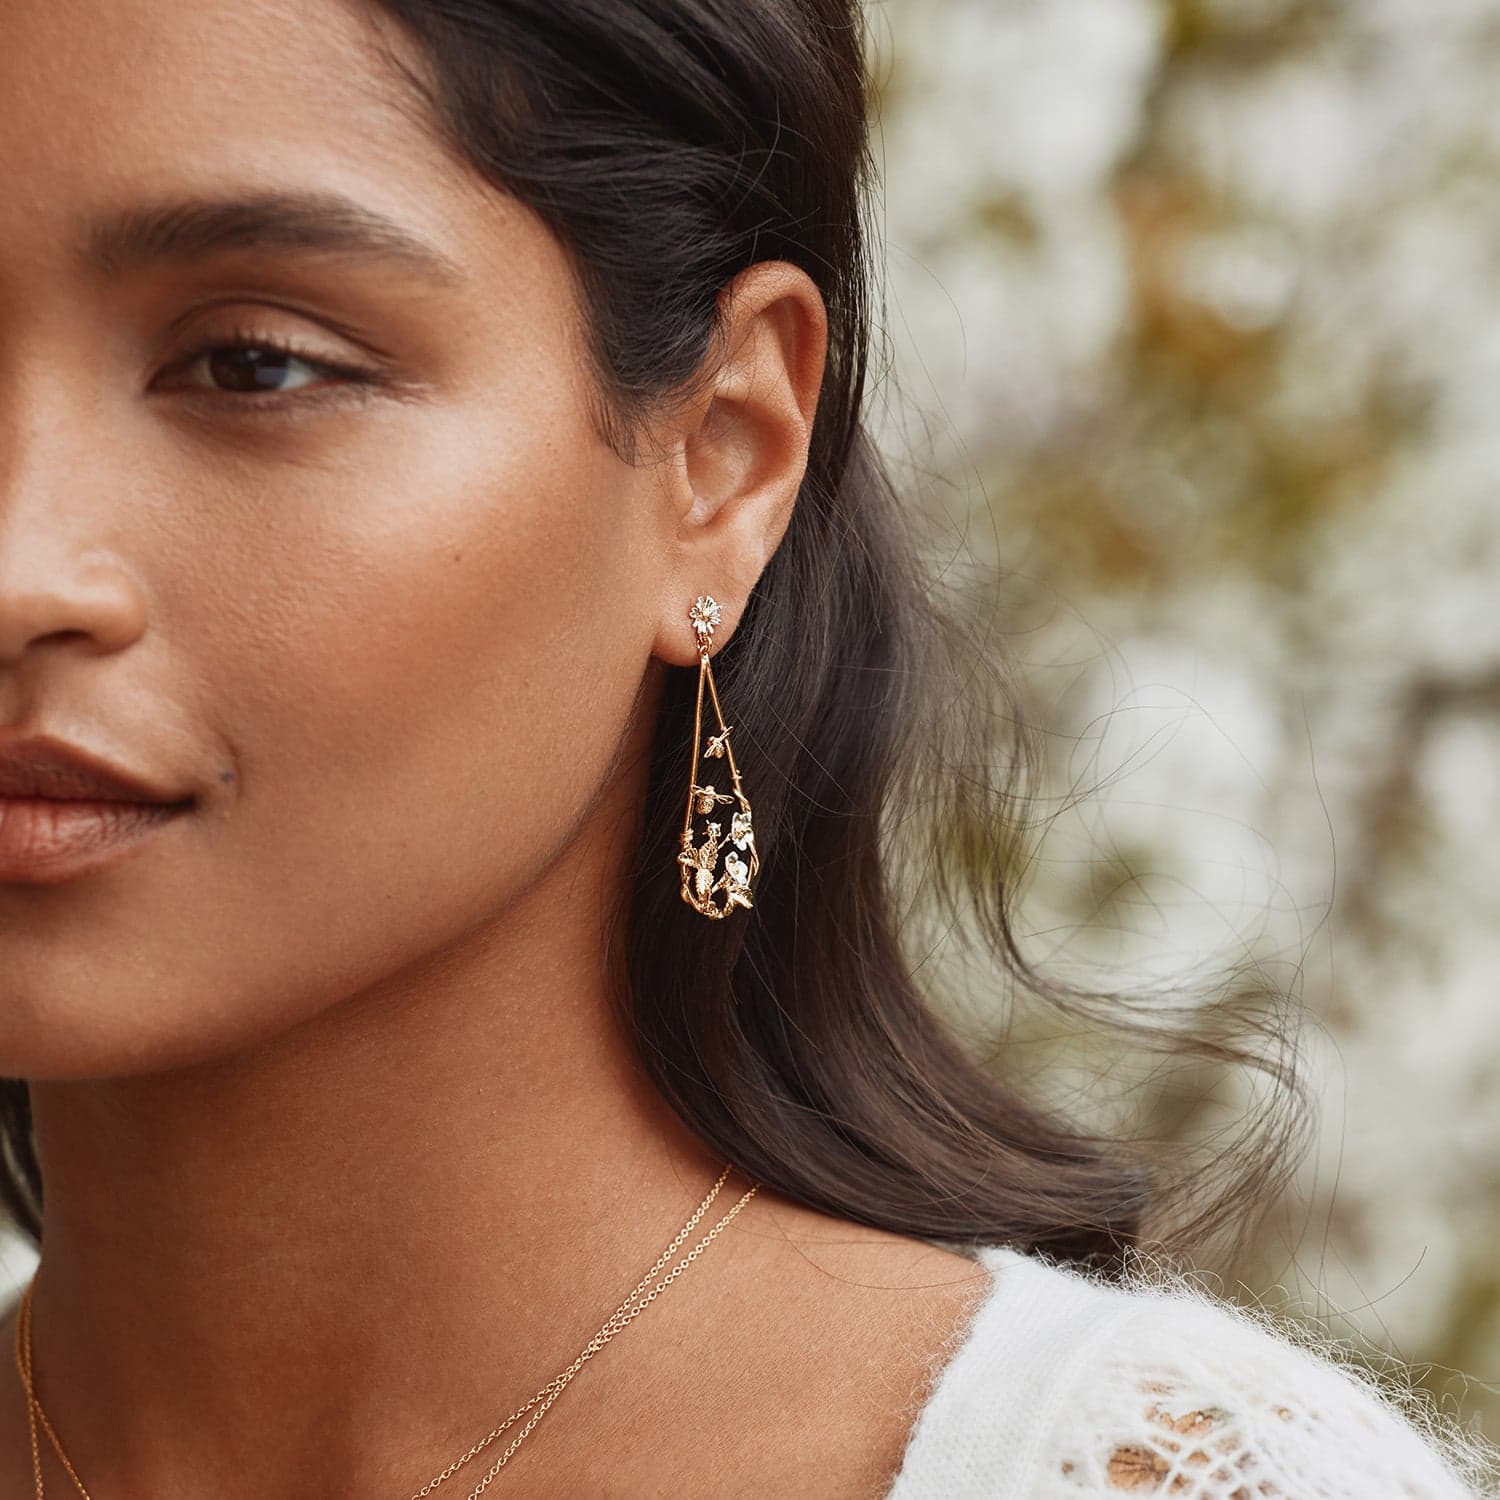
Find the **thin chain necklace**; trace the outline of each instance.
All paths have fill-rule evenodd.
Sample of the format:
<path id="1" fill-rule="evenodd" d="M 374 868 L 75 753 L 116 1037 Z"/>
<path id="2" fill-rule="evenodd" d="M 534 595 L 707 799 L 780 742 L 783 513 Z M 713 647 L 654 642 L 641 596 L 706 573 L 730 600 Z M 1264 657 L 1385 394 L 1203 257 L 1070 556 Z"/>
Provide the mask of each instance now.
<path id="1" fill-rule="evenodd" d="M 640 1313 L 703 1252 L 706 1247 L 759 1189 L 755 1183 L 718 1222 L 656 1285 L 644 1290 L 710 1207 L 732 1168 L 727 1164 L 710 1192 L 650 1270 L 571 1363 L 514 1413 L 414 1494 L 410 1500 L 423 1500 L 535 1405 L 538 1409 L 467 1498 L 476 1500 L 586 1362 Z M 67 1456 L 35 1392 L 32 1367 L 31 1302 L 35 1279 L 35 1271 L 20 1301 L 16 1328 L 15 1357 L 26 1398 L 37 1500 L 45 1500 L 37 1425 L 39 1420 L 57 1456 L 84 1500 L 93 1500 Z"/>

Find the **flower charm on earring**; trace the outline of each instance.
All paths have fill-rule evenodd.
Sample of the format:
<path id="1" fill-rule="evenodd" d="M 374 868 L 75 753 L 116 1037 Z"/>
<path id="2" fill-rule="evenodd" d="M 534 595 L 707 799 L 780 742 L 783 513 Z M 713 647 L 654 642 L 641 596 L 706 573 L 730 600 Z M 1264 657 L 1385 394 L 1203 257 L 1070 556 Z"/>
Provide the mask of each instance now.
<path id="1" fill-rule="evenodd" d="M 695 632 L 700 660 L 690 786 L 678 860 L 681 870 L 681 897 L 706 917 L 723 918 L 739 907 L 752 908 L 751 887 L 759 866 L 751 819 L 751 805 L 745 796 L 729 739 L 733 726 L 725 724 L 709 661 L 709 649 L 714 629 L 721 621 L 721 606 L 709 595 L 698 596 L 687 614 Z M 701 755 L 726 760 L 732 783 L 732 793 L 720 792 L 712 782 L 698 783 L 705 682 L 708 686 L 719 728 Z M 720 804 L 739 803 L 732 815 L 727 840 L 720 821 L 708 821 L 704 841 L 695 844 L 693 816 L 712 814 Z M 723 873 L 717 871 L 723 853 Z"/>

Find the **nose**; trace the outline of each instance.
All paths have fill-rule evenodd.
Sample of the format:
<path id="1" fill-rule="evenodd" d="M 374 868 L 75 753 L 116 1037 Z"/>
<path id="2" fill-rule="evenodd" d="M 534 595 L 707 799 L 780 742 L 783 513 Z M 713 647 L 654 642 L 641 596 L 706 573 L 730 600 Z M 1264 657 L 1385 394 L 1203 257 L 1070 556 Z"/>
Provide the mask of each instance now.
<path id="1" fill-rule="evenodd" d="M 119 651 L 143 632 L 143 616 L 138 589 L 124 571 L 102 557 L 76 552 L 61 537 L 17 542 L 12 527 L 0 532 L 0 671 L 22 663 L 35 648 L 46 643 L 77 642 L 93 653 Z"/>
<path id="2" fill-rule="evenodd" d="M 0 452 L 0 680 L 46 645 L 71 646 L 97 655 L 120 650 L 139 637 L 146 627 L 145 601 L 139 584 L 101 529 L 109 487 L 106 464 L 93 464 L 88 478 L 80 479 L 88 442 L 66 443 L 74 462 L 66 462 L 60 441 L 15 442 L 16 426 L 4 423 L 12 438 Z"/>

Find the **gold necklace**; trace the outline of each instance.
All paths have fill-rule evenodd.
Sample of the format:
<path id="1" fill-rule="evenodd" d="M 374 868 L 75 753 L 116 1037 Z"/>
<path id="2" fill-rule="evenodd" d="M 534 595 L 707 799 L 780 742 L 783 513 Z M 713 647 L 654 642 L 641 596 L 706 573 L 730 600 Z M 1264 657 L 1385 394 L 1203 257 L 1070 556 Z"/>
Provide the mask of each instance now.
<path id="1" fill-rule="evenodd" d="M 519 1409 L 414 1494 L 410 1500 L 422 1500 L 540 1401 L 538 1410 L 470 1494 L 467 1500 L 476 1500 L 585 1363 L 630 1322 L 685 1270 L 759 1189 L 755 1183 L 679 1263 L 642 1297 L 643 1290 L 708 1210 L 730 1172 L 732 1166 L 727 1164 L 708 1195 L 641 1281 L 565 1370 L 546 1384 Z M 66 1454 L 33 1386 L 31 1334 L 31 1303 L 35 1271 L 20 1301 L 16 1329 L 15 1356 L 26 1399 L 37 1500 L 45 1500 L 37 1426 L 39 1420 L 58 1457 L 84 1500 L 92 1500 Z"/>

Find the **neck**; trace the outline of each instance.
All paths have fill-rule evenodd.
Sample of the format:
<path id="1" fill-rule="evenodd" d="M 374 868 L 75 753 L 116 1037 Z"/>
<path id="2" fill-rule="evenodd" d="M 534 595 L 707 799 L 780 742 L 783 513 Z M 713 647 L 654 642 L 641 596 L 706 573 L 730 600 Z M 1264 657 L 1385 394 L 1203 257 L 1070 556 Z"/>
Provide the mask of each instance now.
<path id="1" fill-rule="evenodd" d="M 685 1130 L 647 1081 L 612 1021 L 601 922 L 559 921 L 557 912 L 604 911 L 612 874 L 575 851 L 465 946 L 328 1009 L 309 1023 L 237 1055 L 162 1074 L 34 1084 L 33 1111 L 46 1190 L 44 1251 L 33 1293 L 36 1389 L 78 1472 L 94 1494 L 245 1496 L 312 1491 L 410 1496 L 569 1364 L 688 1220 L 725 1165 Z M 756 1197 L 662 1296 L 710 1320 L 721 1276 L 754 1247 Z M 636 1350 L 671 1357 L 651 1335 L 653 1305 L 607 1351 L 619 1383 Z M 735 1172 L 664 1271 L 703 1237 L 751 1184 Z M 524 1418 L 449 1481 L 447 1494 L 466 1496 L 524 1424 Z"/>

